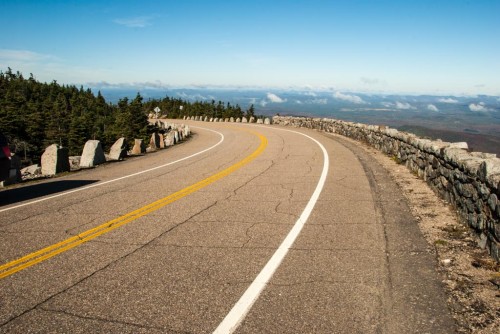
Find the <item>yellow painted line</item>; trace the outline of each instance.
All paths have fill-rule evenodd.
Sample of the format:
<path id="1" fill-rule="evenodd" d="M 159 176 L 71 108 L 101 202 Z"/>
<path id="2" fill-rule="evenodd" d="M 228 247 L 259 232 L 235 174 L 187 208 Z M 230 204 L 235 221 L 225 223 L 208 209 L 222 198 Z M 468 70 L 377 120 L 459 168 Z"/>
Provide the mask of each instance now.
<path id="1" fill-rule="evenodd" d="M 161 208 L 201 189 L 219 180 L 241 168 L 259 156 L 264 151 L 268 144 L 267 138 L 261 134 L 253 131 L 244 130 L 257 136 L 260 140 L 260 144 L 254 152 L 242 160 L 220 172 L 170 195 L 124 215 L 81 233 L 75 236 L 32 253 L 7 263 L 0 266 L 0 279 L 4 278 L 52 257 L 120 227 Z"/>

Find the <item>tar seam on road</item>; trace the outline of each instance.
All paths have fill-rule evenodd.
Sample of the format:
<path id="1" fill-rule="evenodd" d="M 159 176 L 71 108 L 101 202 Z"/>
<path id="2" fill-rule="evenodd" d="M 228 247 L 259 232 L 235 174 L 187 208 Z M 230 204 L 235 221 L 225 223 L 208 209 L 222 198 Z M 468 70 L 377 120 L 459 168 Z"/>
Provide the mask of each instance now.
<path id="1" fill-rule="evenodd" d="M 96 227 L 60 242 L 52 245 L 0 266 L 0 279 L 4 278 L 24 269 L 50 258 L 58 254 L 68 250 L 133 221 L 147 214 L 157 210 L 188 195 L 201 189 L 227 176 L 249 163 L 257 157 L 264 151 L 268 144 L 267 138 L 261 134 L 253 131 L 245 130 L 255 135 L 260 139 L 260 144 L 257 149 L 244 159 L 229 167 L 205 179 L 163 198 L 138 209 L 121 216 Z"/>
<path id="2" fill-rule="evenodd" d="M 118 181 L 135 176 L 146 173 L 172 165 L 194 157 L 204 153 L 216 147 L 222 143 L 225 139 L 223 134 L 217 131 L 206 128 L 198 127 L 193 127 L 202 129 L 216 133 L 220 136 L 220 141 L 208 148 L 186 157 L 177 160 L 160 166 L 155 167 L 135 173 L 127 175 L 121 177 L 106 181 L 65 192 L 29 202 L 6 208 L 0 209 L 0 213 L 3 212 L 22 207 L 41 202 L 51 199 L 63 196 L 77 192 L 100 186 Z"/>
<path id="3" fill-rule="evenodd" d="M 315 139 L 305 134 L 295 131 L 283 129 L 278 129 L 280 130 L 294 133 L 302 135 L 314 141 L 322 149 L 324 160 L 322 173 L 319 180 L 316 188 L 302 213 L 286 237 L 273 255 L 251 284 L 229 312 L 213 333 L 218 334 L 227 334 L 235 331 L 246 316 L 278 268 L 307 221 L 317 201 L 325 183 L 329 167 L 329 159 L 327 151 L 321 143 Z"/>

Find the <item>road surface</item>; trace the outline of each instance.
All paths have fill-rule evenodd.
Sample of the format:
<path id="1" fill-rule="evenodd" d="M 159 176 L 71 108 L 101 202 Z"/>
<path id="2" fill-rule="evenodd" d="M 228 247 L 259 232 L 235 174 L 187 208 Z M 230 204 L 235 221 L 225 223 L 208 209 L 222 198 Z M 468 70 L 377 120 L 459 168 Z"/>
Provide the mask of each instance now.
<path id="1" fill-rule="evenodd" d="M 446 297 L 435 269 L 435 262 L 398 188 L 385 171 L 359 147 L 341 139 L 311 130 L 238 124 L 189 122 L 195 134 L 189 141 L 158 152 L 40 182 L 29 183 L 0 192 L 0 333 L 421 333 L 454 333 L 454 323 L 446 305 Z"/>

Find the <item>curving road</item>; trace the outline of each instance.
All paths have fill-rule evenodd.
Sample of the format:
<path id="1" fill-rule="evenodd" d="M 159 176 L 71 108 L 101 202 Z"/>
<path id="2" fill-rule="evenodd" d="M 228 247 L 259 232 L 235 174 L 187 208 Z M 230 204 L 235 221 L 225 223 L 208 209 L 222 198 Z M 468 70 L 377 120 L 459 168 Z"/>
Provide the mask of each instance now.
<path id="1" fill-rule="evenodd" d="M 454 326 L 431 254 L 398 188 L 383 169 L 365 152 L 349 142 L 314 131 L 239 124 L 186 122 L 193 126 L 194 136 L 188 142 L 162 151 L 41 182 L 28 184 L 0 192 L 0 333 L 259 333 L 452 333 Z"/>

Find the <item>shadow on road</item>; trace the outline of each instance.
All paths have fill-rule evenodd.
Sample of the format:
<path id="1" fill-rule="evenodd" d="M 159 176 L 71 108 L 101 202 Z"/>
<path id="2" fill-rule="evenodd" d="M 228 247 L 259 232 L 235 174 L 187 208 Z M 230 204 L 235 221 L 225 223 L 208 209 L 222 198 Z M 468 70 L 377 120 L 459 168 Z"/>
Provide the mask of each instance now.
<path id="1" fill-rule="evenodd" d="M 66 180 L 62 181 L 56 181 L 47 183 L 37 184 L 29 186 L 2 191 L 0 193 L 0 207 L 3 206 L 19 202 L 34 199 L 40 197 L 54 194 L 85 186 L 99 181 L 97 180 Z"/>

